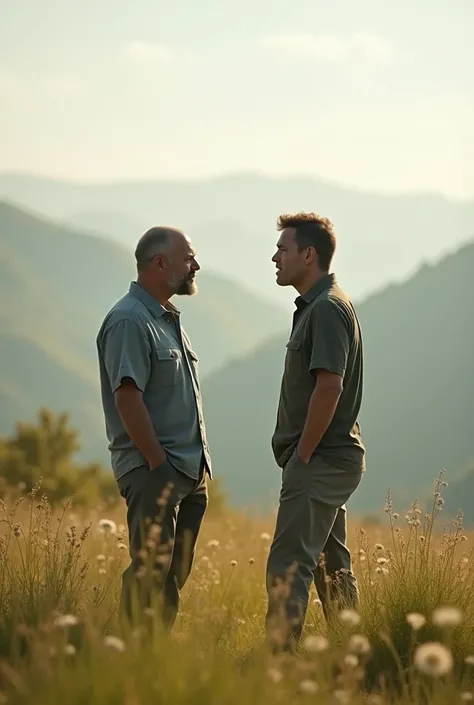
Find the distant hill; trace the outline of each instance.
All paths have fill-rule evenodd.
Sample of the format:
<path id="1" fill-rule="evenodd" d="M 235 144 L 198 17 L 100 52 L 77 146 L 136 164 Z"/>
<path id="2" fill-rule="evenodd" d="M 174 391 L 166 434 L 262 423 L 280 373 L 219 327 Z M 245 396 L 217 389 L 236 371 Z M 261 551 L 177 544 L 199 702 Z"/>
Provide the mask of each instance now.
<path id="1" fill-rule="evenodd" d="M 396 501 L 404 504 L 431 492 L 434 478 L 443 467 L 447 470 L 446 481 L 451 484 L 474 458 L 474 377 L 472 370 L 474 355 L 474 300 L 471 283 L 474 277 L 474 244 L 468 244 L 433 265 L 423 265 L 413 277 L 403 283 L 382 289 L 357 306 L 362 326 L 365 351 L 365 390 L 361 419 L 363 435 L 367 445 L 367 474 L 350 505 L 364 512 L 383 508 L 388 488 L 392 488 Z M 287 337 L 277 336 L 247 358 L 232 362 L 208 379 L 204 388 L 211 447 L 216 469 L 223 474 L 230 493 L 242 503 L 259 503 L 277 495 L 280 477 L 271 455 L 270 439 L 275 419 L 280 380 Z M 463 497 L 458 494 L 457 502 L 463 501 L 465 510 L 474 518 L 471 493 Z M 291 324 L 288 316 L 287 332 Z M 449 497 L 449 487 L 444 496 Z"/>
<path id="2" fill-rule="evenodd" d="M 448 488 L 444 491 L 445 509 L 450 515 L 454 516 L 461 509 L 463 512 L 465 525 L 470 526 L 474 525 L 474 508 L 472 505 L 472 499 L 474 496 L 474 453 L 473 451 L 468 471 L 464 473 L 453 481 L 448 482 Z"/>
<path id="3" fill-rule="evenodd" d="M 140 233 L 152 224 L 165 223 L 181 226 L 189 231 L 197 248 L 204 270 L 217 270 L 289 309 L 293 304 L 290 290 L 276 288 L 271 260 L 277 238 L 275 227 L 276 218 L 282 211 L 304 209 L 316 210 L 330 217 L 334 222 L 338 235 L 339 246 L 334 265 L 352 296 L 358 299 L 387 284 L 411 274 L 424 260 L 439 256 L 452 247 L 462 244 L 474 231 L 474 202 L 456 202 L 435 194 L 405 194 L 387 195 L 357 190 L 311 178 L 272 178 L 248 174 L 239 174 L 197 181 L 139 181 L 98 184 L 72 182 L 19 174 L 0 174 L 0 195 L 79 228 L 102 233 L 131 248 Z"/>
<path id="4" fill-rule="evenodd" d="M 33 418 L 39 406 L 46 405 L 55 410 L 71 410 L 73 422 L 82 430 L 89 449 L 106 448 L 98 387 L 95 337 L 102 318 L 116 299 L 125 293 L 135 274 L 133 258 L 126 250 L 106 240 L 81 234 L 4 203 L 0 204 L 0 351 L 2 362 L 0 374 L 0 433 L 9 433 L 16 421 Z M 183 322 L 199 355 L 202 377 L 223 365 L 230 357 L 247 353 L 267 337 L 284 326 L 284 312 L 222 276 L 201 272 L 198 279 L 199 294 L 191 298 L 181 297 L 175 302 L 183 313 Z"/>
<path id="5" fill-rule="evenodd" d="M 421 266 L 414 276 L 399 284 L 385 287 L 357 305 L 364 335 L 366 380 L 361 422 L 368 449 L 368 470 L 363 483 L 350 505 L 366 513 L 381 509 L 390 486 L 398 503 L 402 504 L 431 491 L 432 481 L 442 467 L 448 469 L 446 501 L 451 512 L 450 487 L 469 489 L 470 475 L 466 474 L 473 462 L 474 377 L 471 372 L 474 355 L 474 301 L 470 284 L 474 274 L 474 244 L 466 244 L 433 264 Z M 124 291 L 135 274 L 131 254 L 108 240 L 84 235 L 6 204 L 0 204 L 0 353 L 3 364 L 0 379 L 0 433 L 8 433 L 16 420 L 33 418 L 39 405 L 70 411 L 73 423 L 82 431 L 86 457 L 107 457 L 97 380 L 95 336 L 103 314 Z M 292 315 L 264 301 L 229 280 L 203 271 L 199 278 L 199 295 L 191 299 L 181 298 L 176 302 L 183 311 L 184 323 L 201 358 L 205 410 L 216 474 L 224 479 L 233 501 L 242 504 L 276 501 L 280 474 L 272 461 L 270 445 L 286 342 Z M 471 496 L 457 490 L 461 508 L 472 515 Z"/>

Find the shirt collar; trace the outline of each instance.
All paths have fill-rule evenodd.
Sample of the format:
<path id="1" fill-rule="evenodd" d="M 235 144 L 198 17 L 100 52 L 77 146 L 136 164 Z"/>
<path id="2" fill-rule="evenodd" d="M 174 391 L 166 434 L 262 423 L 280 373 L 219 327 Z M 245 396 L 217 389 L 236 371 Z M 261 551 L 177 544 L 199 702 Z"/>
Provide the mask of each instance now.
<path id="1" fill-rule="evenodd" d="M 295 306 L 300 307 L 309 304 L 321 293 L 332 286 L 332 285 L 337 283 L 336 280 L 335 274 L 331 273 L 325 275 L 316 282 L 305 294 L 298 296 L 295 300 Z"/>
<path id="2" fill-rule="evenodd" d="M 158 318 L 169 312 L 179 315 L 180 311 L 175 306 L 169 302 L 164 306 L 158 301 L 154 297 L 135 281 L 130 283 L 129 292 L 137 298 Z"/>

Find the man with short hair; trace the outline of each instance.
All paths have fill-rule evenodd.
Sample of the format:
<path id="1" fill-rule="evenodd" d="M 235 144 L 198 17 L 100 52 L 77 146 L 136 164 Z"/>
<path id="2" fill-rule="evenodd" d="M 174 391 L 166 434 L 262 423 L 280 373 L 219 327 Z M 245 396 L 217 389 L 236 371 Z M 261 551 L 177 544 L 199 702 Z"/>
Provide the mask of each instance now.
<path id="1" fill-rule="evenodd" d="M 311 585 L 314 580 L 327 619 L 330 614 L 330 603 L 355 607 L 358 600 L 357 581 L 351 570 L 351 556 L 346 544 L 346 503 L 359 485 L 365 468 L 365 450 L 358 421 L 362 398 L 363 376 L 363 354 L 361 330 L 354 307 L 330 270 L 336 244 L 332 222 L 313 212 L 281 215 L 276 226 L 281 231 L 273 261 L 277 269 L 276 279 L 279 286 L 293 286 L 299 294 L 295 301 L 296 309 L 287 349 L 272 447 L 276 462 L 282 469 L 282 484 L 274 538 L 269 555 L 267 569 L 268 610 L 266 622 L 268 631 L 286 648 L 293 648 L 299 642 L 304 624 Z M 283 637 L 278 622 L 285 629 Z"/>
<path id="2" fill-rule="evenodd" d="M 113 471 L 121 495 L 126 501 L 131 563 L 123 575 L 121 603 L 126 616 L 133 620 L 136 607 L 139 615 L 160 596 L 164 626 L 171 630 L 178 612 L 179 594 L 191 571 L 196 543 L 208 501 L 206 478 L 212 471 L 203 415 L 198 372 L 198 359 L 180 322 L 180 312 L 169 300 L 174 295 L 192 295 L 196 292 L 195 275 L 200 268 L 190 239 L 180 230 L 167 227 L 153 227 L 140 238 L 135 251 L 137 280 L 132 282 L 128 291 L 106 315 L 97 336 L 102 401 Z"/>

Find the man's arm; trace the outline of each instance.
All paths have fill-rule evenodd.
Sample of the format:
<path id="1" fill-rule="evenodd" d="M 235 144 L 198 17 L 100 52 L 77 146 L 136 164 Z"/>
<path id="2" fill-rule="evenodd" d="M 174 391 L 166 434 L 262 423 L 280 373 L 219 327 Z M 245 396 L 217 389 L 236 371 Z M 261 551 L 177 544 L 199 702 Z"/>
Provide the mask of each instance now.
<path id="1" fill-rule="evenodd" d="M 316 305 L 314 313 L 312 337 L 312 353 L 310 363 L 310 372 L 316 375 L 315 388 L 310 399 L 304 428 L 297 447 L 297 454 L 303 462 L 308 463 L 332 420 L 343 388 L 343 377 L 345 372 L 350 345 L 350 341 L 348 325 L 340 311 L 335 304 L 330 301 L 325 301 Z"/>
<path id="2" fill-rule="evenodd" d="M 333 418 L 342 390 L 342 378 L 339 374 L 335 374 L 321 368 L 317 372 L 316 385 L 310 399 L 304 428 L 298 444 L 297 453 L 302 462 L 308 463 Z"/>
<path id="3" fill-rule="evenodd" d="M 146 334 L 137 322 L 132 319 L 123 319 L 113 324 L 105 333 L 102 349 L 102 354 L 114 395 L 116 408 L 121 418 L 128 435 L 146 459 L 150 469 L 154 469 L 166 461 L 166 453 L 156 437 L 151 420 L 143 399 L 143 394 L 150 375 L 151 366 L 150 357 L 151 350 Z"/>
<path id="4" fill-rule="evenodd" d="M 163 464 L 167 458 L 166 453 L 156 437 L 148 411 L 143 400 L 143 393 L 136 385 L 133 379 L 127 377 L 122 380 L 121 385 L 115 393 L 115 405 L 129 436 L 146 459 L 151 471 Z"/>

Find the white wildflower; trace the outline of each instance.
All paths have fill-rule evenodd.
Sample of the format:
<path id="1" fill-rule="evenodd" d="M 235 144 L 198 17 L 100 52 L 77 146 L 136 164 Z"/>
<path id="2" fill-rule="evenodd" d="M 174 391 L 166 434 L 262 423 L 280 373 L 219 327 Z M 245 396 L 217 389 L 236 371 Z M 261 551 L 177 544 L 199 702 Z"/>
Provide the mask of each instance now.
<path id="1" fill-rule="evenodd" d="M 359 624 L 361 619 L 358 613 L 353 609 L 343 609 L 339 614 L 339 618 L 341 622 L 350 626 L 355 626 Z"/>
<path id="2" fill-rule="evenodd" d="M 453 666 L 453 658 L 450 650 L 445 646 L 438 642 L 427 642 L 417 647 L 414 657 L 414 664 L 419 671 L 433 677 L 437 677 L 445 675 L 450 672 Z"/>
<path id="3" fill-rule="evenodd" d="M 267 672 L 267 674 L 270 680 L 271 680 L 275 683 L 280 683 L 283 677 L 282 674 L 278 669 L 274 668 L 269 668 Z"/>
<path id="4" fill-rule="evenodd" d="M 467 691 L 460 693 L 460 697 L 463 702 L 470 702 L 474 700 L 474 696 L 472 692 Z"/>
<path id="5" fill-rule="evenodd" d="M 324 651 L 329 647 L 329 643 L 327 638 L 323 636 L 319 635 L 312 635 L 307 637 L 304 641 L 303 645 L 306 651 L 310 653 L 318 653 Z"/>
<path id="6" fill-rule="evenodd" d="M 301 681 L 299 687 L 301 692 L 305 694 L 310 695 L 314 694 L 318 692 L 319 688 L 318 684 L 314 681 L 310 679 L 306 679 Z"/>
<path id="7" fill-rule="evenodd" d="M 407 623 L 411 626 L 414 631 L 418 631 L 421 628 L 426 624 L 426 619 L 424 615 L 420 613 L 411 613 L 407 614 L 406 619 Z"/>
<path id="8" fill-rule="evenodd" d="M 463 616 L 461 611 L 457 608 L 453 607 L 442 607 L 435 609 L 432 615 L 433 624 L 440 627 L 455 627 L 462 623 Z"/>
<path id="9" fill-rule="evenodd" d="M 72 644 L 66 644 L 64 648 L 64 653 L 71 656 L 75 654 L 76 653 L 76 649 L 74 645 Z"/>
<path id="10" fill-rule="evenodd" d="M 104 644 L 106 647 L 121 653 L 125 650 L 125 644 L 123 640 L 115 636 L 111 635 L 107 635 L 104 639 Z"/>
<path id="11" fill-rule="evenodd" d="M 209 548 L 217 548 L 220 544 L 219 540 L 215 539 L 212 539 L 208 541 L 207 546 Z"/>
<path id="12" fill-rule="evenodd" d="M 101 533 L 108 534 L 117 534 L 117 528 L 116 524 L 113 520 L 105 519 L 101 519 L 98 524 L 98 528 Z"/>
<path id="13" fill-rule="evenodd" d="M 355 654 L 347 654 L 344 659 L 344 661 L 348 667 L 352 668 L 356 668 L 358 664 L 359 663 L 358 658 Z"/>
<path id="14" fill-rule="evenodd" d="M 359 634 L 355 634 L 350 637 L 348 644 L 348 648 L 350 652 L 359 655 L 364 655 L 370 653 L 371 649 L 370 643 L 367 637 L 363 635 Z"/>
<path id="15" fill-rule="evenodd" d="M 66 628 L 71 627 L 77 625 L 79 621 L 77 617 L 71 614 L 67 614 L 63 615 L 59 615 L 55 618 L 54 623 L 56 627 L 62 628 Z"/>
<path id="16" fill-rule="evenodd" d="M 267 541 L 271 540 L 271 537 L 269 533 L 265 532 L 263 532 L 260 536 L 261 539 L 265 541 Z"/>

